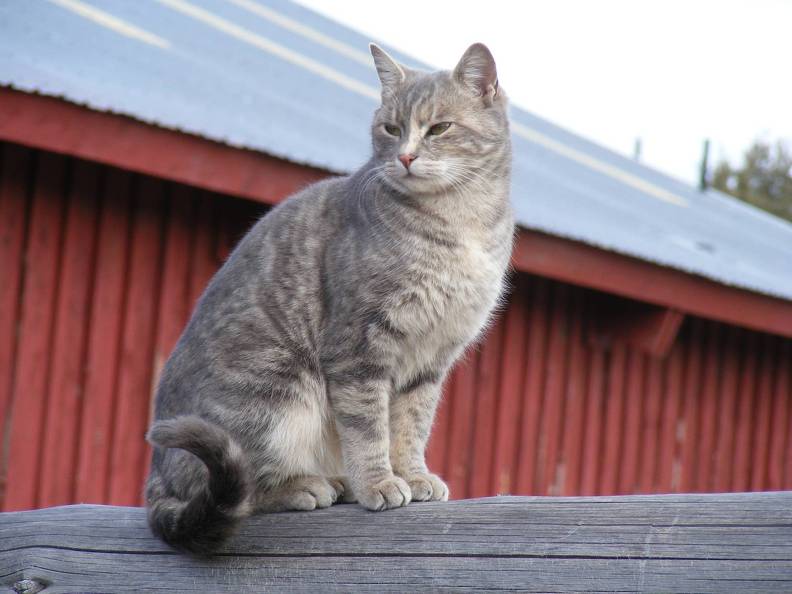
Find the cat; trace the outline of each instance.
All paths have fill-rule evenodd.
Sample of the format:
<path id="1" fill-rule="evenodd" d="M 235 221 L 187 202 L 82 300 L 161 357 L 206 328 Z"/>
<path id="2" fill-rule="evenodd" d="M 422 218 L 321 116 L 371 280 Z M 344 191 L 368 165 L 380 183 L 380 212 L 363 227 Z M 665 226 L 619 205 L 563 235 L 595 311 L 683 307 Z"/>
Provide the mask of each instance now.
<path id="1" fill-rule="evenodd" d="M 151 530 L 174 548 L 205 555 L 220 548 L 244 517 L 259 512 L 324 508 L 338 501 L 355 501 L 371 511 L 396 508 L 414 501 L 448 500 L 449 491 L 442 479 L 428 470 L 423 456 L 444 380 L 451 366 L 487 324 L 503 290 L 515 228 L 509 198 L 511 151 L 506 97 L 498 84 L 495 62 L 489 50 L 481 43 L 469 47 L 453 71 L 423 72 L 403 66 L 374 44 L 369 45 L 381 84 L 381 102 L 371 125 L 373 157 L 355 173 L 312 184 L 271 210 L 252 227 L 208 285 L 162 373 L 156 394 L 154 422 L 147 437 L 155 448 L 145 493 Z"/>

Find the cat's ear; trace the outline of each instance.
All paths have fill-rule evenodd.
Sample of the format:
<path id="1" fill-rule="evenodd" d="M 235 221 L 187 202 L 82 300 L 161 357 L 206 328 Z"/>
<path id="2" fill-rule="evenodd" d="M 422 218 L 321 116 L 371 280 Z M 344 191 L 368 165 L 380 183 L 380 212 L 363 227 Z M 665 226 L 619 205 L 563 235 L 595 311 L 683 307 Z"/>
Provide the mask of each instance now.
<path id="1" fill-rule="evenodd" d="M 384 96 L 393 92 L 397 86 L 405 80 L 406 76 L 405 68 L 399 64 L 387 53 L 374 43 L 369 43 L 369 49 L 374 59 L 375 65 L 382 87 L 382 92 Z"/>
<path id="2" fill-rule="evenodd" d="M 475 43 L 466 50 L 453 72 L 454 77 L 461 83 L 465 85 L 478 95 L 484 97 L 490 104 L 498 94 L 498 81 L 495 61 L 489 49 L 483 43 Z"/>

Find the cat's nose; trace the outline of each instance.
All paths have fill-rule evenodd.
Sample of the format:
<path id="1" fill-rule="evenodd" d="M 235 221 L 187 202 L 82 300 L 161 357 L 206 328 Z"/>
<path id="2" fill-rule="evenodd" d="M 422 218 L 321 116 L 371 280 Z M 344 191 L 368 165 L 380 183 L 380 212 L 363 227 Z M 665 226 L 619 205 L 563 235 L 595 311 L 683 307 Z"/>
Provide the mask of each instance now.
<path id="1" fill-rule="evenodd" d="M 398 157 L 399 161 L 402 163 L 406 170 L 409 170 L 411 163 L 417 159 L 417 155 L 409 153 L 410 154 L 400 154 Z"/>

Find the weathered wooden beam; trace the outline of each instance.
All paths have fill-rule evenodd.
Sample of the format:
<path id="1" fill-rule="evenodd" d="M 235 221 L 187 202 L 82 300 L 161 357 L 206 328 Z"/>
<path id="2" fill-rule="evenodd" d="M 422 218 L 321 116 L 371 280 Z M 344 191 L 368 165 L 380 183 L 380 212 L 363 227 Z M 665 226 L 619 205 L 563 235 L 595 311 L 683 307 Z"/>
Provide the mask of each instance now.
<path id="1" fill-rule="evenodd" d="M 675 309 L 654 305 L 650 303 L 603 294 L 599 294 L 592 298 L 588 304 L 590 310 L 589 314 L 588 339 L 594 344 L 607 347 L 619 343 L 638 350 L 654 357 L 664 358 L 668 355 L 685 318 L 685 314 Z"/>
<path id="2" fill-rule="evenodd" d="M 384 513 L 370 513 L 355 505 L 341 505 L 322 511 L 265 515 L 250 519 L 226 549 L 211 558 L 196 558 L 176 553 L 149 534 L 143 509 L 84 505 L 0 514 L 0 583 L 11 592 L 227 592 L 282 591 L 299 592 L 516 590 L 526 592 L 792 592 L 792 492 L 747 494 L 638 496 L 585 498 L 508 497 L 414 505 Z"/>

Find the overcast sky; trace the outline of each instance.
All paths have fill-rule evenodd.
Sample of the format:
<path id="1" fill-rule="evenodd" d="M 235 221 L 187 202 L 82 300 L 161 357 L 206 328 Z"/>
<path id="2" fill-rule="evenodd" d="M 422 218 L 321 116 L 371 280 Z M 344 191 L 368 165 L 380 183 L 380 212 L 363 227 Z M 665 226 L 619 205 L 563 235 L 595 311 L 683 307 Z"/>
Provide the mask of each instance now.
<path id="1" fill-rule="evenodd" d="M 792 0 L 551 0 L 535 1 L 493 0 L 473 2 L 442 0 L 399 0 L 387 3 L 368 0 L 298 0 L 303 4 L 432 65 L 450 69 L 470 42 L 483 41 L 490 47 L 498 64 L 500 80 L 514 104 L 631 157 L 636 137 L 643 139 L 642 162 L 692 183 L 697 178 L 703 138 L 711 138 L 714 161 L 724 156 L 735 161 L 757 136 L 769 140 L 782 137 L 792 142 Z"/>

